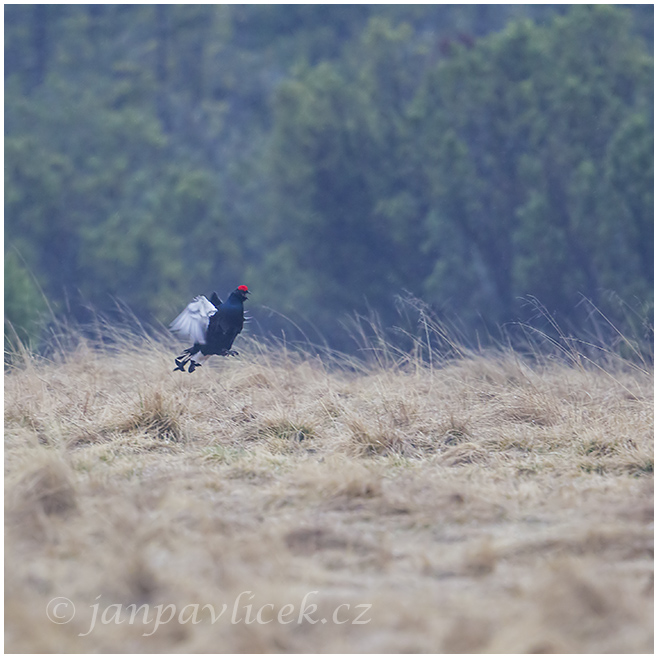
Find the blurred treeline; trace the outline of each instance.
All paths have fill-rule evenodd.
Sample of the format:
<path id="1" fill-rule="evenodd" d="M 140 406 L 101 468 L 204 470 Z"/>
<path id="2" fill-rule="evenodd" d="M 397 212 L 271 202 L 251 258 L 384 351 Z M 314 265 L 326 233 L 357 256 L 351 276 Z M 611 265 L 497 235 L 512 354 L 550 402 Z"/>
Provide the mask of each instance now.
<path id="1" fill-rule="evenodd" d="M 29 336 L 47 300 L 55 312 L 82 317 L 85 303 L 103 311 L 122 301 L 141 319 L 168 322 L 193 295 L 217 290 L 222 297 L 241 282 L 253 289 L 252 308 L 264 305 L 296 320 L 307 318 L 331 341 L 346 314 L 376 311 L 385 324 L 395 322 L 395 296 L 413 294 L 470 332 L 529 317 L 528 296 L 534 296 L 572 330 L 582 327 L 591 306 L 582 304 L 585 296 L 622 329 L 650 322 L 653 300 L 653 6 L 435 5 L 5 5 L 5 318 Z M 257 314 L 260 327 L 275 328 L 278 315 Z"/>

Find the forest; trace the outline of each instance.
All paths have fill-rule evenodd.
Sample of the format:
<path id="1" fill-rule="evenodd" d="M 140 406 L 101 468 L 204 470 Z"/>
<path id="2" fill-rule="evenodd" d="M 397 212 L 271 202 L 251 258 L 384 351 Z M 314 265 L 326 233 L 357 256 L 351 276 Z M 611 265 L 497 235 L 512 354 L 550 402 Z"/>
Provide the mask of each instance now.
<path id="1" fill-rule="evenodd" d="M 653 647 L 654 547 L 653 194 L 653 5 L 13 5 L 5 5 L 5 644 L 8 653 L 553 653 L 650 653 Z M 234 344 L 240 356 L 214 357 L 190 374 L 173 369 L 180 346 L 166 327 L 197 294 L 226 296 L 238 285 L 248 285 L 250 323 Z"/>
<path id="2" fill-rule="evenodd" d="M 111 314 L 121 306 L 145 324 L 168 323 L 194 295 L 216 291 L 223 297 L 240 283 L 250 286 L 254 333 L 314 329 L 310 339 L 346 349 L 344 324 L 355 315 L 375 317 L 387 328 L 401 323 L 400 299 L 417 299 L 440 320 L 460 328 L 465 340 L 485 341 L 513 324 L 551 323 L 575 334 L 620 332 L 649 340 L 653 313 L 653 5 L 5 5 L 5 332 L 38 346 L 47 318 L 56 315 L 84 323 L 91 310 Z"/>

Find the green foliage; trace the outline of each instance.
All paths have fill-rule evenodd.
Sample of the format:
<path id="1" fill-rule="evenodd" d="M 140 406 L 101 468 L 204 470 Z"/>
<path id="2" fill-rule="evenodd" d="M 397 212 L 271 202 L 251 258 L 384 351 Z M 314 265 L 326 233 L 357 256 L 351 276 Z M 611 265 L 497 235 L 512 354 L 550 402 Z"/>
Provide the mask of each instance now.
<path id="1" fill-rule="evenodd" d="M 424 162 L 436 172 L 439 184 L 429 176 L 428 189 L 440 211 L 431 244 L 442 254 L 453 249 L 443 241 L 446 225 L 451 223 L 469 248 L 464 252 L 472 257 L 460 266 L 469 272 L 475 260 L 484 270 L 484 279 L 491 283 L 489 312 L 500 322 L 514 315 L 518 298 L 532 293 L 565 318 L 575 318 L 574 309 L 581 293 L 600 306 L 606 287 L 631 293 L 629 286 L 646 277 L 632 261 L 610 262 L 615 251 L 636 251 L 629 241 L 620 239 L 628 224 L 620 208 L 620 196 L 610 184 L 611 154 L 623 126 L 633 117 L 651 108 L 652 62 L 643 45 L 631 35 L 623 13 L 610 7 L 578 7 L 546 28 L 523 21 L 438 65 L 431 71 L 417 101 L 422 106 L 416 111 L 427 120 L 422 130 L 428 138 Z M 464 313 L 470 307 L 482 312 L 483 286 L 464 288 L 458 309 Z M 441 299 L 456 283 L 434 276 L 425 292 L 430 299 Z M 651 214 L 647 205 L 641 213 L 645 241 L 651 239 Z M 642 140 L 651 144 L 652 130 L 645 130 Z M 647 167 L 647 158 L 637 161 L 636 168 Z M 648 286 L 640 296 L 646 300 L 652 291 Z"/>
<path id="2" fill-rule="evenodd" d="M 522 315 L 521 300 L 532 294 L 569 324 L 582 322 L 577 307 L 582 295 L 619 320 L 621 313 L 610 303 L 610 290 L 643 306 L 652 298 L 652 59 L 644 43 L 632 33 L 628 12 L 612 7 L 577 7 L 543 27 L 526 20 L 511 23 L 504 31 L 475 42 L 455 43 L 443 57 L 414 46 L 409 29 L 373 19 L 362 36 L 361 48 L 346 50 L 344 61 L 299 72 L 295 80 L 283 85 L 277 98 L 273 166 L 276 184 L 281 194 L 281 223 L 298 227 L 291 253 L 297 268 L 316 284 L 309 297 L 322 300 L 314 316 L 343 307 L 359 308 L 365 297 L 375 309 L 391 308 L 392 291 L 407 289 L 441 308 L 450 309 L 473 326 L 481 316 L 494 325 Z"/>
<path id="3" fill-rule="evenodd" d="M 648 9 L 607 6 L 474 6 L 8 5 L 5 9 L 5 224 L 8 255 L 18 251 L 26 263 L 8 260 L 7 296 L 13 296 L 13 318 L 30 333 L 37 304 L 27 287 L 24 269 L 32 271 L 55 309 L 63 300 L 88 302 L 104 311 L 122 299 L 143 319 L 167 320 L 191 295 L 216 289 L 224 294 L 241 279 L 255 291 L 254 302 L 311 319 L 330 339 L 345 314 L 376 309 L 386 324 L 396 321 L 394 296 L 408 291 L 447 313 L 455 313 L 472 329 L 484 319 L 490 327 L 525 315 L 520 300 L 531 294 L 573 326 L 583 322 L 579 299 L 585 295 L 616 321 L 630 319 L 612 299 L 641 310 L 641 326 L 651 314 L 653 289 L 653 66 L 644 19 Z"/>
<path id="4" fill-rule="evenodd" d="M 360 307 L 366 298 L 377 303 L 392 299 L 392 292 L 401 290 L 407 272 L 416 268 L 407 249 L 415 247 L 418 234 L 406 221 L 419 224 L 418 202 L 404 170 L 398 164 L 410 155 L 403 107 L 413 92 L 414 71 L 423 59 L 419 49 L 410 45 L 411 29 L 404 25 L 394 30 L 387 22 L 374 19 L 344 61 L 300 68 L 293 79 L 281 85 L 275 99 L 275 125 L 270 158 L 275 193 L 274 234 L 283 236 L 285 227 L 295 227 L 280 247 L 288 253 L 284 260 L 277 249 L 265 265 L 272 275 L 272 291 L 295 288 L 295 298 L 281 300 L 293 310 L 303 297 L 303 308 L 312 309 L 315 320 L 324 327 L 338 312 Z M 302 279 L 302 286 L 286 279 L 292 275 Z M 351 61 L 360 61 L 361 67 L 348 66 Z"/>
<path id="5" fill-rule="evenodd" d="M 4 299 L 5 311 L 4 325 L 5 345 L 6 350 L 16 349 L 16 339 L 28 347 L 38 336 L 42 316 L 46 308 L 46 304 L 37 284 L 15 251 L 5 252 L 4 265 L 5 289 Z"/>

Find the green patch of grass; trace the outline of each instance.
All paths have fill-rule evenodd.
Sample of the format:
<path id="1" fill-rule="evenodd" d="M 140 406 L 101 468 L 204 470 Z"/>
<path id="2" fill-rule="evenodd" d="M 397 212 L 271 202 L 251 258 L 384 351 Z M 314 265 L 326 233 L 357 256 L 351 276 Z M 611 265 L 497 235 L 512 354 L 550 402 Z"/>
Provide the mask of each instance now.
<path id="1" fill-rule="evenodd" d="M 203 449 L 203 461 L 212 462 L 222 464 L 231 464 L 246 454 L 245 449 L 224 446 L 219 444 Z"/>
<path id="2" fill-rule="evenodd" d="M 645 476 L 652 475 L 653 471 L 654 463 L 653 458 L 647 458 L 647 459 L 625 465 L 625 470 L 630 474 L 636 476 Z"/>
<path id="3" fill-rule="evenodd" d="M 298 425 L 282 419 L 282 421 L 267 424 L 260 431 L 263 436 L 267 438 L 276 438 L 286 440 L 293 440 L 301 442 L 314 437 L 314 429 L 304 424 Z"/>
<path id="4" fill-rule="evenodd" d="M 616 448 L 612 442 L 598 439 L 585 441 L 583 448 L 584 455 L 590 455 L 598 457 L 612 455 L 616 452 Z"/>
<path id="5" fill-rule="evenodd" d="M 581 463 L 579 466 L 580 470 L 586 473 L 591 474 L 596 474 L 601 475 L 605 474 L 607 470 L 605 465 L 601 463 L 593 463 L 589 462 L 587 463 Z"/>

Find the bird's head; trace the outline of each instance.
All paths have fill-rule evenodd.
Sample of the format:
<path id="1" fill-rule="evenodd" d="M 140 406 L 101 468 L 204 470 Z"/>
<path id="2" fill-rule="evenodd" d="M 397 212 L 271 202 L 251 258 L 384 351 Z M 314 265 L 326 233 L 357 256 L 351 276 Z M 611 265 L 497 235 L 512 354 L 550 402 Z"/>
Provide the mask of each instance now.
<path id="1" fill-rule="evenodd" d="M 236 288 L 236 293 L 243 301 L 246 299 L 250 292 L 247 286 L 245 285 L 241 285 Z"/>

